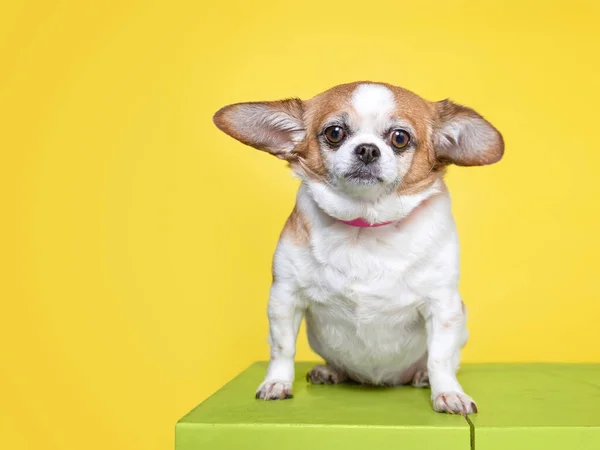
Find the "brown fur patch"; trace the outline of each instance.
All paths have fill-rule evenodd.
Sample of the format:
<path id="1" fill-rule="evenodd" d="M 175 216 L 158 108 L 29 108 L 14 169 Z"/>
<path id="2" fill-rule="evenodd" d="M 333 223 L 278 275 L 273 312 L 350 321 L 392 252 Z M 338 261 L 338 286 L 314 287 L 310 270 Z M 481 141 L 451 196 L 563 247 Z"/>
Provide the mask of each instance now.
<path id="1" fill-rule="evenodd" d="M 292 168 L 304 174 L 311 179 L 318 181 L 325 181 L 328 177 L 328 172 L 324 164 L 319 148 L 319 144 L 316 135 L 308 134 L 304 141 L 298 144 L 291 157 L 289 160 Z"/>
<path id="2" fill-rule="evenodd" d="M 293 154 L 298 158 L 291 162 L 292 167 L 301 169 L 307 176 L 318 181 L 325 181 L 328 177 L 328 173 L 323 161 L 318 138 L 320 127 L 328 118 L 339 113 L 351 111 L 350 102 L 351 97 L 354 90 L 359 83 L 353 83 L 336 86 L 308 100 L 304 101 L 304 114 L 303 119 L 307 131 L 307 135 L 304 141 L 298 145 Z"/>
<path id="3" fill-rule="evenodd" d="M 296 206 L 288 218 L 280 236 L 290 239 L 294 243 L 300 246 L 308 246 L 310 239 L 310 225 L 302 212 L 301 213 Z"/>
<path id="4" fill-rule="evenodd" d="M 418 193 L 426 189 L 445 173 L 444 168 L 437 161 L 432 139 L 433 122 L 435 121 L 436 111 L 432 103 L 405 89 L 388 85 L 386 86 L 393 91 L 397 105 L 395 115 L 410 122 L 415 131 L 418 145 L 414 153 L 410 167 L 397 190 L 397 194 L 409 195 Z"/>

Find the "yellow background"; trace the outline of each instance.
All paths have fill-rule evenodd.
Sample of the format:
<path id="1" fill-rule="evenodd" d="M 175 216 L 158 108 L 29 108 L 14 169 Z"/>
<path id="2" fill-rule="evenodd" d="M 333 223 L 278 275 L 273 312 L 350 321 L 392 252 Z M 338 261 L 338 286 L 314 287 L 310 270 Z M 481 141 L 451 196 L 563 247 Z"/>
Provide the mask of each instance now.
<path id="1" fill-rule="evenodd" d="M 434 101 L 448 97 L 479 110 L 505 134 L 507 155 L 499 165 L 483 168 L 452 168 L 448 177 L 462 244 L 462 293 L 470 309 L 471 340 L 464 354 L 464 361 L 600 361 L 598 256 L 600 249 L 598 125 L 600 12 L 596 1 L 316 1 L 240 1 L 235 2 L 109 1 L 3 2 L 0 11 L 0 190 L 2 198 L 0 296 L 0 449 L 170 449 L 175 420 L 251 362 L 268 357 L 265 308 L 270 278 L 270 259 L 282 224 L 291 209 L 297 184 L 281 161 L 243 146 L 217 131 L 210 120 L 214 111 L 227 103 L 294 96 L 309 97 L 333 85 L 360 79 L 381 80 L 406 87 Z M 303 333 L 299 342 L 298 359 L 313 359 Z"/>

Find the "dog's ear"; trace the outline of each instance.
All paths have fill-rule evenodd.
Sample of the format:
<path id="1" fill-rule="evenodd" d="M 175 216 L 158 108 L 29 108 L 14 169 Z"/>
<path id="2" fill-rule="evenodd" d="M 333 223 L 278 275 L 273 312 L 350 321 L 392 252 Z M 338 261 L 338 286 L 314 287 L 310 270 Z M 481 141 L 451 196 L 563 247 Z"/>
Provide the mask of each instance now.
<path id="1" fill-rule="evenodd" d="M 444 100 L 434 103 L 438 111 L 433 140 L 437 159 L 443 163 L 451 163 L 461 166 L 478 166 L 496 163 L 502 158 L 504 151 L 504 142 L 501 134 L 491 124 L 475 111 L 464 106 L 456 104 L 448 100 Z"/>
<path id="2" fill-rule="evenodd" d="M 298 99 L 289 99 L 280 101 L 240 103 L 227 106 L 219 110 L 214 116 L 213 121 L 218 128 L 227 134 L 245 144 L 270 153 L 282 159 L 289 160 L 296 145 L 304 139 L 306 132 L 303 120 L 303 102 Z"/>

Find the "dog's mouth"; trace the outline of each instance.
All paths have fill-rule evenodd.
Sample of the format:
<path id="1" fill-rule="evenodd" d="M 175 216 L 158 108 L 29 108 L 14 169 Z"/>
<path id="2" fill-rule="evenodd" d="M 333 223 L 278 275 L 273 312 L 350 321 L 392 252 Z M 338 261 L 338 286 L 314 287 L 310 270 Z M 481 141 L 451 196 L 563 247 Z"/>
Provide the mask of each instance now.
<path id="1" fill-rule="evenodd" d="M 382 183 L 384 180 L 379 176 L 378 170 L 374 169 L 364 166 L 352 170 L 344 175 L 344 179 L 349 182 L 357 184 L 373 184 Z"/>

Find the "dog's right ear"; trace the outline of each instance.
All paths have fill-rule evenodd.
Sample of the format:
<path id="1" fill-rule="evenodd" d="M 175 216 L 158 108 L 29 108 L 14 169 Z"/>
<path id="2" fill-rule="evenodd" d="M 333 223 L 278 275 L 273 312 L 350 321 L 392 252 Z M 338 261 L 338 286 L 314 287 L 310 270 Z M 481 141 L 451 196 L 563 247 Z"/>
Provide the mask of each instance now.
<path id="1" fill-rule="evenodd" d="M 216 126 L 225 133 L 245 144 L 270 153 L 282 159 L 289 160 L 296 145 L 304 139 L 306 132 L 303 120 L 303 102 L 298 99 L 289 99 L 280 101 L 241 103 L 230 105 L 221 109 L 214 115 L 213 120 Z"/>

